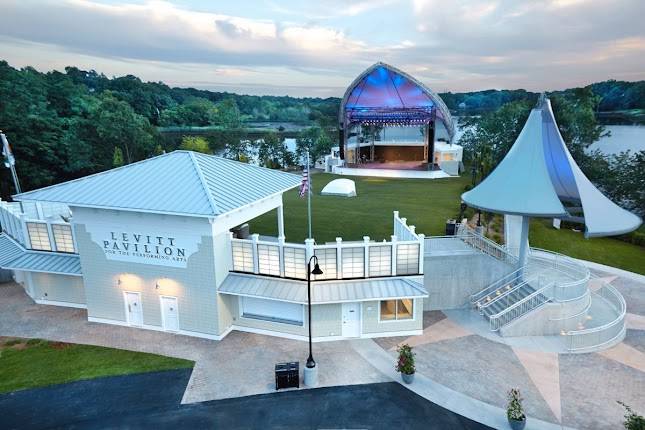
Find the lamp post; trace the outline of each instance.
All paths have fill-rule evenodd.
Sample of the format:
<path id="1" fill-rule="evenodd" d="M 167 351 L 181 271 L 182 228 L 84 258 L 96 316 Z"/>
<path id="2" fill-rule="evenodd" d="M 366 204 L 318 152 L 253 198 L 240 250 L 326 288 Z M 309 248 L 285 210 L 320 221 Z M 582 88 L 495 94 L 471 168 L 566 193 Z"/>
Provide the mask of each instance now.
<path id="1" fill-rule="evenodd" d="M 307 264 L 307 289 L 308 311 L 309 354 L 304 371 L 304 384 L 307 386 L 316 386 L 318 382 L 317 368 L 312 353 L 312 334 L 311 311 L 311 275 L 322 275 L 323 273 L 319 266 L 317 256 L 312 255 Z M 315 261 L 313 271 L 311 267 L 312 260 Z"/>

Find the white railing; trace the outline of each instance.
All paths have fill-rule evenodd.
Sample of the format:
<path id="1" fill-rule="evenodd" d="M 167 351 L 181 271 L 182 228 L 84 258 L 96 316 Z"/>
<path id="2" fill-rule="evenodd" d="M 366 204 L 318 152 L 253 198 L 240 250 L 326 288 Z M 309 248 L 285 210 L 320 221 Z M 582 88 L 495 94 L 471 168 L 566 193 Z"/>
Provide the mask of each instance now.
<path id="1" fill-rule="evenodd" d="M 274 240 L 261 240 L 259 234 L 252 235 L 250 239 L 239 239 L 231 237 L 231 270 L 241 272 L 300 279 L 306 279 L 306 263 L 312 255 L 316 256 L 323 274 L 315 276 L 315 280 L 332 279 L 343 279 L 414 275 L 423 275 L 424 235 L 414 233 L 414 226 L 408 226 L 404 218 L 399 218 L 395 211 L 395 230 L 408 239 L 402 241 L 397 235 L 392 235 L 389 241 L 376 242 L 365 236 L 362 241 L 344 241 L 339 237 L 333 243 L 318 244 L 312 239 L 305 240 L 304 244 L 288 243 L 278 238 Z"/>
<path id="2" fill-rule="evenodd" d="M 70 224 L 61 220 L 45 212 L 48 206 L 42 206 L 32 203 L 32 209 L 29 217 L 23 212 L 20 203 L 11 203 L 0 200 L 0 224 L 4 232 L 26 248 L 43 251 L 50 251 L 72 253 L 76 253 L 77 249 L 74 234 Z M 52 219 L 43 219 L 38 216 L 47 216 Z"/>
<path id="3" fill-rule="evenodd" d="M 407 225 L 407 218 L 399 218 L 399 211 L 394 211 L 393 235 L 397 237 L 400 241 L 417 241 L 421 239 L 419 238 L 425 235 L 416 233 L 416 227 L 413 225 Z"/>
<path id="4" fill-rule="evenodd" d="M 565 302 L 579 299 L 583 297 L 588 290 L 588 284 L 591 274 L 588 268 L 572 259 L 564 255 L 550 251 L 532 247 L 528 265 L 529 271 L 536 270 L 540 272 L 550 271 L 557 276 L 563 279 L 556 281 L 556 286 L 553 297 L 550 298 L 557 302 Z"/>
<path id="5" fill-rule="evenodd" d="M 441 255 L 449 255 L 471 254 L 473 249 L 510 264 L 517 264 L 518 259 L 502 246 L 478 233 L 463 222 L 456 225 L 456 234 L 452 236 L 431 236 L 426 239 L 426 244 L 425 251 L 427 255 L 432 255 L 436 254 Z M 469 247 L 450 246 L 450 242 L 467 244 Z"/>
<path id="6" fill-rule="evenodd" d="M 610 284 L 605 283 L 600 289 L 593 293 L 594 298 L 606 301 L 604 302 L 612 307 L 616 314 L 616 318 L 602 325 L 588 329 L 574 330 L 563 332 L 566 342 L 567 348 L 569 352 L 587 352 L 597 350 L 611 345 L 621 340 L 625 336 L 626 328 L 625 322 L 626 308 L 626 304 L 622 295 Z"/>
<path id="7" fill-rule="evenodd" d="M 501 278 L 492 283 L 488 286 L 481 290 L 475 293 L 470 296 L 470 303 L 474 306 L 483 298 L 506 286 L 515 283 L 521 276 L 525 267 L 521 267 L 505 275 Z"/>
<path id="8" fill-rule="evenodd" d="M 496 290 L 492 297 L 486 296 L 475 304 L 481 314 L 484 314 L 485 310 L 496 303 L 503 303 L 504 308 L 507 308 L 513 304 L 513 294 L 517 292 L 524 287 L 530 287 L 534 289 L 540 289 L 542 285 L 542 280 L 539 276 L 535 276 L 528 279 L 523 280 L 514 286 L 508 285 L 504 288 Z"/>
<path id="9" fill-rule="evenodd" d="M 489 321 L 491 331 L 496 331 L 512 321 L 542 306 L 549 302 L 549 297 L 553 295 L 554 283 L 551 283 L 537 290 L 523 299 L 504 309 L 498 313 L 490 316 Z"/>

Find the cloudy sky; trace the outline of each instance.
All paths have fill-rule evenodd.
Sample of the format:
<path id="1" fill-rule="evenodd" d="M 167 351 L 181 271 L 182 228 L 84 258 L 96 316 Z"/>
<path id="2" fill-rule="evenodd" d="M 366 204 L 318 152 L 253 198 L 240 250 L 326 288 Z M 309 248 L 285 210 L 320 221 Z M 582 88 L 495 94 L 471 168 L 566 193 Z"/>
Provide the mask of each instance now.
<path id="1" fill-rule="evenodd" d="M 463 91 L 493 88 L 523 88 L 531 90 L 561 89 L 607 79 L 645 80 L 645 0 L 291 0 L 196 0 L 184 1 L 90 0 L 0 0 L 2 23 L 0 27 L 0 57 L 16 67 L 30 65 L 44 71 L 72 65 L 105 73 L 109 76 L 134 74 L 145 80 L 160 80 L 174 86 L 187 86 L 244 93 L 304 96 L 340 96 L 355 76 L 375 61 L 384 61 L 411 73 L 437 91 Z"/>

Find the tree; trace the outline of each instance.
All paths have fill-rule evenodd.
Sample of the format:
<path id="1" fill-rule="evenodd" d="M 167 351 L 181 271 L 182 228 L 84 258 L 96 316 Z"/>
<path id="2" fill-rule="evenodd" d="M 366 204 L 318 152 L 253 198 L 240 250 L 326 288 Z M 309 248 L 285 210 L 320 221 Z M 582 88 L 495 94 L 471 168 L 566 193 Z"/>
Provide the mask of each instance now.
<path id="1" fill-rule="evenodd" d="M 299 135 L 296 139 L 296 152 L 297 158 L 303 162 L 306 158 L 306 154 L 309 153 L 310 161 L 310 165 L 315 165 L 319 158 L 330 150 L 332 145 L 331 140 L 319 127 L 311 127 L 301 131 Z"/>
<path id="2" fill-rule="evenodd" d="M 208 143 L 204 138 L 196 136 L 183 136 L 181 144 L 178 149 L 203 153 L 206 154 L 213 154 Z"/>
<path id="3" fill-rule="evenodd" d="M 120 167 L 124 165 L 123 153 L 120 147 L 119 148 L 118 146 L 114 148 L 113 163 L 112 162 L 113 167 Z"/>
<path id="4" fill-rule="evenodd" d="M 259 140 L 257 145 L 258 153 L 258 160 L 261 166 L 268 167 L 274 169 L 280 168 L 285 166 L 284 154 L 289 152 L 278 134 L 270 131 L 269 133 L 265 134 L 263 138 Z"/>

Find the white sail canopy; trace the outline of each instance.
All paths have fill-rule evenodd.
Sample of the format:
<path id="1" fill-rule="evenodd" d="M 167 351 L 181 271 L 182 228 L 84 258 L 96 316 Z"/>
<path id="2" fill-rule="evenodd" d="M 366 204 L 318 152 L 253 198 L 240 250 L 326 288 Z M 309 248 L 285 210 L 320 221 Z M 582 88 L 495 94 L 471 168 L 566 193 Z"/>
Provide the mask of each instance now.
<path id="1" fill-rule="evenodd" d="M 613 203 L 597 189 L 578 167 L 568 150 L 557 127 L 549 99 L 544 99 L 538 107 L 532 110 L 522 132 L 507 155 L 492 173 L 480 184 L 472 190 L 462 195 L 463 201 L 472 207 L 492 212 L 537 217 L 555 217 L 577 219 L 586 225 L 585 237 L 623 234 L 638 228 L 642 221 L 639 217 Z M 570 212 L 575 208 L 582 211 L 582 217 L 574 217 Z"/>

